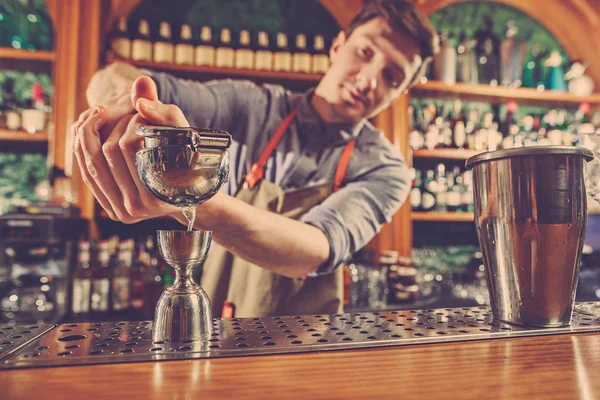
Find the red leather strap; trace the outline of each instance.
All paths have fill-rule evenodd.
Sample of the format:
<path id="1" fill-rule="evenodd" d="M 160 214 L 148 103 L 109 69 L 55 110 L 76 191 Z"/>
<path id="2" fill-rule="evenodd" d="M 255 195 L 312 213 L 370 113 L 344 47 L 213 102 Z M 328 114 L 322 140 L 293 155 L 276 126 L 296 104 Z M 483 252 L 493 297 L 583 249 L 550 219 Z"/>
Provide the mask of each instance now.
<path id="1" fill-rule="evenodd" d="M 235 314 L 235 305 L 229 301 L 225 301 L 223 306 L 222 313 L 222 318 L 233 318 Z"/>
<path id="2" fill-rule="evenodd" d="M 334 191 L 339 190 L 342 186 L 342 185 L 352 153 L 354 149 L 356 139 L 352 138 L 345 147 L 339 160 L 334 177 Z"/>
<path id="3" fill-rule="evenodd" d="M 297 113 L 297 109 L 293 109 L 283 121 L 282 121 L 260 156 L 258 160 L 253 164 L 250 171 L 245 178 L 247 186 L 251 189 L 264 177 L 265 167 L 269 158 L 279 143 L 284 134 L 295 117 Z"/>

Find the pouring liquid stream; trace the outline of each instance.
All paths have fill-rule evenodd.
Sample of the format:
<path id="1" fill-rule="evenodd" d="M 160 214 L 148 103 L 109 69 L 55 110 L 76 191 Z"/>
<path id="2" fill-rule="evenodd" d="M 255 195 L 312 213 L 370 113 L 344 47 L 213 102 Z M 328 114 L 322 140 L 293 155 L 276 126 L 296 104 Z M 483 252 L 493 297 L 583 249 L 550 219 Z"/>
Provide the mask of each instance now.
<path id="1" fill-rule="evenodd" d="M 193 226 L 195 221 L 196 213 L 196 207 L 187 206 L 182 208 L 182 211 L 184 216 L 188 222 L 187 232 L 191 232 L 193 230 Z"/>

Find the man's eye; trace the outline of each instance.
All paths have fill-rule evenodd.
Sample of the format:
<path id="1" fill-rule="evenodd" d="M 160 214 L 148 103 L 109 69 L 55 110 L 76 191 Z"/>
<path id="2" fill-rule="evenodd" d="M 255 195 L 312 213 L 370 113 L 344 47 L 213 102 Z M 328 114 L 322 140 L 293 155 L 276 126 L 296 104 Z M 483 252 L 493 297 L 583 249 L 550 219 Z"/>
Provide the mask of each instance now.
<path id="1" fill-rule="evenodd" d="M 398 88 L 400 85 L 400 80 L 392 73 L 389 71 L 385 70 L 384 69 L 383 74 L 384 79 L 390 87 L 394 88 Z"/>
<path id="2" fill-rule="evenodd" d="M 366 59 L 370 57 L 370 53 L 368 49 L 369 48 L 360 48 L 358 51 L 360 57 Z"/>

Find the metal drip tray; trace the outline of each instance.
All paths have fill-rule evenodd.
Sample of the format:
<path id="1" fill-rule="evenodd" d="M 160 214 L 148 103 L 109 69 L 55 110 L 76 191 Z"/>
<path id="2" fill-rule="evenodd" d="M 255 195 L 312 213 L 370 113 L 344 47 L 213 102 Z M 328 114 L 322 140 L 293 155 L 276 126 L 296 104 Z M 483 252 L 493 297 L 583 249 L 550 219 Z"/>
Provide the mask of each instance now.
<path id="1" fill-rule="evenodd" d="M 85 323 L 61 325 L 40 337 L 35 337 L 0 364 L 0 368 L 17 368 L 186 359 L 246 356 L 408 345 L 555 334 L 600 331 L 600 302 L 594 303 L 581 303 L 576 305 L 571 326 L 562 328 L 530 328 L 514 326 L 493 321 L 490 307 L 452 308 L 419 311 L 413 310 L 372 313 L 221 319 L 213 319 L 214 333 L 208 342 L 152 342 L 152 322 Z"/>

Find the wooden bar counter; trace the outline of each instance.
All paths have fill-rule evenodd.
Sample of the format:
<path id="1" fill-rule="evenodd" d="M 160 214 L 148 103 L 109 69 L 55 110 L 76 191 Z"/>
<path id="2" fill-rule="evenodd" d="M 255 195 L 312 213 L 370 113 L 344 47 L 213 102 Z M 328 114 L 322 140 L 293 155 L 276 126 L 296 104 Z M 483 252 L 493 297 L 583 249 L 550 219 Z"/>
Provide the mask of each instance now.
<path id="1" fill-rule="evenodd" d="M 408 399 L 600 399 L 600 333 L 584 333 L 435 344 L 283 355 L 83 366 L 0 371 L 0 399 L 15 399 L 197 399 L 360 399 L 383 398 Z"/>

